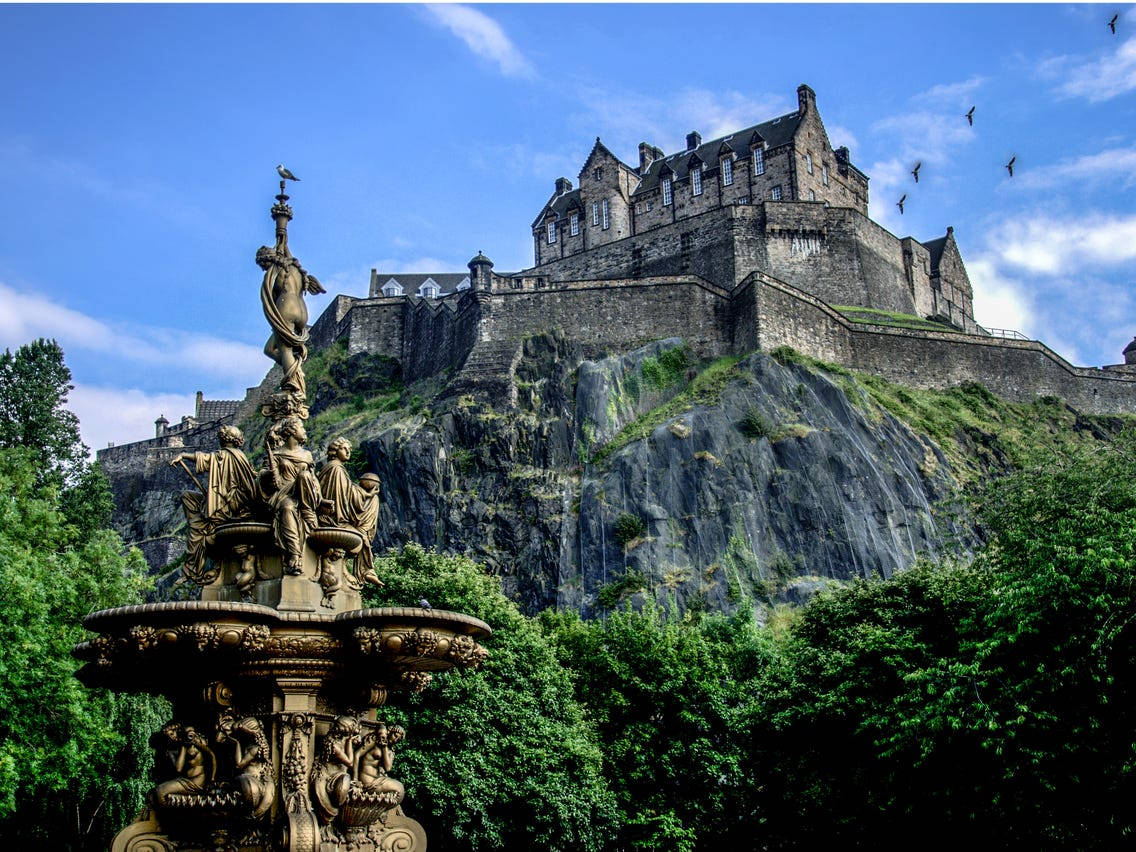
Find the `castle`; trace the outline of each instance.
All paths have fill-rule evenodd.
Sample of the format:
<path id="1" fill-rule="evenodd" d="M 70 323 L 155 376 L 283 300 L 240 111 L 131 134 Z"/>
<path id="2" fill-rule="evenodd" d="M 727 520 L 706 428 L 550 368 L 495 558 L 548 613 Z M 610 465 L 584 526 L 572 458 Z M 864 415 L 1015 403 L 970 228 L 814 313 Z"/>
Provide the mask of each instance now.
<path id="1" fill-rule="evenodd" d="M 578 187 L 562 176 L 532 224 L 535 266 L 515 273 L 495 274 L 491 260 L 480 252 L 468 263 L 468 273 L 372 273 L 367 298 L 338 295 L 310 329 L 315 350 L 343 340 L 349 353 L 370 352 L 398 360 L 405 382 L 449 372 L 453 387 L 514 392 L 512 377 L 525 337 L 558 328 L 587 356 L 632 348 L 659 337 L 681 337 L 703 358 L 790 346 L 806 354 L 918 387 L 942 387 L 975 380 L 1010 401 L 1053 395 L 1088 413 L 1136 412 L 1136 341 L 1124 350 L 1125 363 L 1098 368 L 1073 366 L 1040 342 L 1009 333 L 993 334 L 974 322 L 971 286 L 952 231 L 925 242 L 894 235 L 868 218 L 868 178 L 850 162 L 848 149 L 831 147 L 811 87 L 801 85 L 797 110 L 706 143 L 693 131 L 683 151 L 668 155 L 644 141 L 637 169 L 622 162 L 597 139 L 578 176 Z M 171 452 L 166 444 L 209 439 L 200 416 L 146 441 L 98 451 L 104 467 L 136 470 Z M 241 405 L 229 404 L 208 426 L 239 418 Z M 252 391 L 242 407 L 255 405 Z"/>

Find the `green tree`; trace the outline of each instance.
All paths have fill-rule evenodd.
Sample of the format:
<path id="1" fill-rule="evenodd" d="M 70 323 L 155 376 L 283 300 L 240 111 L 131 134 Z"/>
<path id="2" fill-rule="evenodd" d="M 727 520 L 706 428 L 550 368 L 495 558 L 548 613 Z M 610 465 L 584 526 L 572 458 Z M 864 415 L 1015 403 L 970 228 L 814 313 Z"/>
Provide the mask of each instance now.
<path id="1" fill-rule="evenodd" d="M 87 449 L 80 441 L 78 418 L 65 408 L 68 394 L 73 389 L 71 373 L 65 363 L 62 349 L 55 341 L 41 338 L 19 347 L 14 354 L 8 349 L 0 357 L 0 449 L 23 447 L 32 451 L 36 460 L 37 477 L 41 482 L 50 477 L 66 480 L 78 474 L 85 461 Z"/>
<path id="2" fill-rule="evenodd" d="M 733 618 L 718 616 L 695 619 L 673 616 L 653 605 L 640 612 L 622 610 L 601 621 L 584 622 L 576 613 L 543 613 L 540 624 L 555 644 L 561 663 L 574 673 L 578 698 L 597 726 L 603 746 L 604 772 L 617 796 L 622 816 L 617 848 L 683 850 L 751 847 L 755 817 L 751 806 L 754 783 L 744 772 L 744 757 L 749 747 L 749 734 L 739 722 L 753 697 L 753 684 L 766 656 L 768 640 L 758 629 L 748 611 Z"/>
<path id="3" fill-rule="evenodd" d="M 161 704 L 151 699 L 87 691 L 74 676 L 78 664 L 69 656 L 72 645 L 86 637 L 80 620 L 93 609 L 136 602 L 147 585 L 145 564 L 137 550 L 126 553 L 116 535 L 103 529 L 76 540 L 75 529 L 63 516 L 56 487 L 39 483 L 39 459 L 28 450 L 0 450 L 0 618 L 0 844 L 5 848 L 69 849 L 105 849 L 112 834 L 134 816 L 146 785 L 143 778 L 151 756 L 145 739 L 160 722 Z"/>
<path id="4" fill-rule="evenodd" d="M 440 675 L 423 693 L 396 700 L 382 711 L 385 717 L 407 727 L 407 740 L 399 749 L 395 773 L 407 786 L 408 810 L 428 827 L 431 849 L 450 850 L 496 849 L 607 850 L 616 817 L 613 800 L 601 773 L 601 758 L 594 728 L 588 724 L 574 699 L 571 680 L 535 623 L 502 594 L 499 581 L 484 574 L 476 563 L 462 557 L 438 555 L 413 544 L 376 561 L 376 570 L 387 586 L 369 593 L 369 605 L 409 605 L 424 596 L 436 608 L 460 611 L 485 620 L 495 631 L 484 643 L 491 655 L 479 671 L 455 671 Z"/>

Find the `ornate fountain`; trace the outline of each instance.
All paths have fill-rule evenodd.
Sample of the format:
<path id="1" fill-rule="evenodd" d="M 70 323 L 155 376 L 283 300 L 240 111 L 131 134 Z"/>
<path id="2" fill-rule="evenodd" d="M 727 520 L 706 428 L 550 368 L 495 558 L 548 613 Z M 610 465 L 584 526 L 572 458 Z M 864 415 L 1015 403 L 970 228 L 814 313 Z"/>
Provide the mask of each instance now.
<path id="1" fill-rule="evenodd" d="M 111 852 L 419 852 L 427 847 L 423 826 L 403 813 L 404 786 L 390 775 L 395 748 L 406 732 L 379 719 L 378 712 L 392 692 L 424 690 L 436 670 L 479 666 L 488 654 L 477 642 L 491 632 L 483 621 L 457 613 L 412 607 L 362 609 L 361 585 L 379 582 L 370 555 L 378 517 L 378 478 L 368 473 L 353 483 L 344 465 L 351 447 L 342 437 L 331 442 L 327 461 L 317 473 L 311 453 L 305 448 L 307 315 L 303 294 L 324 292 L 318 281 L 303 269 L 287 247 L 287 225 L 293 216 L 283 179 L 271 213 L 276 225 L 276 244 L 259 248 L 255 259 L 264 272 L 260 299 L 272 332 L 264 351 L 282 368 L 279 389 L 265 400 L 261 413 L 269 420 L 264 467 L 256 471 L 242 451 L 243 435 L 234 426 L 221 427 L 219 451 L 182 454 L 170 463 L 181 466 L 197 489 L 182 496 L 189 531 L 183 578 L 201 587 L 200 600 L 121 607 L 88 615 L 83 625 L 99 635 L 75 647 L 74 654 L 85 663 L 77 674 L 86 686 L 167 696 L 173 704 L 173 718 L 150 738 L 156 753 L 156 784 L 140 817 L 116 836 Z"/>

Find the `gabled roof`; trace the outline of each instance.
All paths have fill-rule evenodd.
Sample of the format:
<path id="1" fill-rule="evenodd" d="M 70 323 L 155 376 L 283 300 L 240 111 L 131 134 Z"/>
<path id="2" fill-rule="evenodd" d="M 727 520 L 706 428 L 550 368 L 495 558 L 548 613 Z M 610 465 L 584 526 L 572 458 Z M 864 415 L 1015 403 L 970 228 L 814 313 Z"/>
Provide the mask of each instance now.
<path id="1" fill-rule="evenodd" d="M 930 256 L 931 274 L 936 274 L 939 269 L 940 262 L 943 252 L 948 240 L 948 236 L 945 236 L 921 243 L 928 249 Z"/>
<path id="2" fill-rule="evenodd" d="M 719 151 L 725 143 L 740 155 L 747 155 L 751 141 L 755 133 L 764 140 L 768 148 L 774 148 L 787 144 L 791 141 L 800 122 L 801 114 L 797 111 L 735 132 L 731 134 L 704 142 L 693 151 L 684 150 L 652 163 L 633 195 L 656 189 L 659 181 L 659 174 L 665 163 L 674 173 L 674 178 L 679 181 L 689 175 L 688 163 L 695 154 L 705 163 L 717 165 Z"/>
<path id="3" fill-rule="evenodd" d="M 383 286 L 393 279 L 402 286 L 404 295 L 417 294 L 419 287 L 428 279 L 432 279 L 440 288 L 439 296 L 444 296 L 457 291 L 458 285 L 470 277 L 468 273 L 385 273 L 377 272 L 376 280 L 380 289 L 378 293 L 371 293 L 372 298 L 380 294 Z"/>
<path id="4" fill-rule="evenodd" d="M 197 406 L 195 417 L 201 423 L 214 421 L 226 418 L 236 413 L 241 404 L 240 400 L 203 400 Z"/>
<path id="5" fill-rule="evenodd" d="M 577 207 L 583 209 L 580 200 L 580 192 L 578 188 L 568 192 L 551 197 L 532 224 L 533 228 L 540 227 L 550 210 L 556 214 L 557 218 L 561 218 L 567 214 L 570 207 Z"/>
<path id="6" fill-rule="evenodd" d="M 578 177 L 581 182 L 589 164 L 598 153 L 604 153 L 616 161 L 621 167 L 635 174 L 636 170 L 624 163 L 601 142 L 600 137 L 597 136 L 594 146 L 588 156 L 585 160 Z"/>

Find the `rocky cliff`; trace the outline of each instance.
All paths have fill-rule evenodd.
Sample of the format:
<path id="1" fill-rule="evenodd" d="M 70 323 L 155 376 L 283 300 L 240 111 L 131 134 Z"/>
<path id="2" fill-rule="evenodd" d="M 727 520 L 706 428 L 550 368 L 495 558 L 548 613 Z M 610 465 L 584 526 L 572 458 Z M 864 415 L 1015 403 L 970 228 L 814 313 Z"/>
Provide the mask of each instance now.
<path id="1" fill-rule="evenodd" d="M 941 392 L 913 391 L 803 359 L 787 351 L 695 364 L 681 339 L 668 339 L 599 360 L 583 360 L 566 339 L 546 334 L 526 340 L 513 370 L 481 384 L 440 380 L 403 389 L 390 362 L 329 349 L 312 363 L 313 415 L 309 431 L 317 458 L 334 435 L 347 435 L 357 447 L 352 467 L 376 471 L 383 481 L 378 551 L 412 540 L 440 550 L 468 554 L 502 577 L 506 590 L 530 612 L 556 605 L 595 614 L 628 598 L 673 598 L 686 608 L 728 609 L 746 600 L 769 604 L 803 599 L 827 582 L 894 573 L 921 557 L 966 549 L 978 536 L 961 507 L 960 490 L 967 482 L 1020 462 L 1023 455 L 1076 441 L 1109 439 L 1123 427 L 1125 418 L 1084 417 L 1053 399 L 1009 406 L 976 385 Z M 144 510 L 150 538 L 177 524 L 178 504 L 167 473 L 155 473 L 152 482 L 133 483 L 134 503 L 120 501 L 119 523 L 137 539 L 136 514 Z M 260 443 L 256 422 L 249 421 L 250 450 Z"/>

